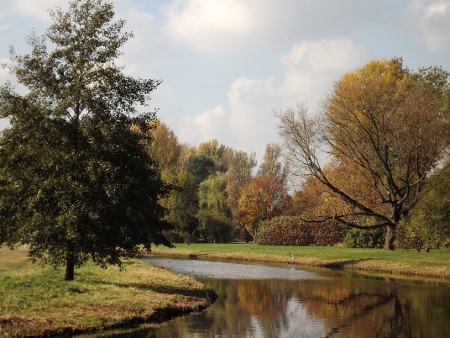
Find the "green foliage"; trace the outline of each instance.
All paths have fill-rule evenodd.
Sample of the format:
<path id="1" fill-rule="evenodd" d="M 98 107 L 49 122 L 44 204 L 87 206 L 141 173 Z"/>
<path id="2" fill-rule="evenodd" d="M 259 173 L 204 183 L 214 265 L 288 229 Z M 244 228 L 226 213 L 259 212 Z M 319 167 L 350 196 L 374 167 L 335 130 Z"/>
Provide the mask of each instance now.
<path id="1" fill-rule="evenodd" d="M 413 248 L 418 250 L 425 249 L 438 248 L 444 243 L 448 243 L 450 239 L 450 170 L 447 168 L 435 173 L 430 179 L 430 183 L 427 190 L 424 193 L 421 200 L 416 207 L 399 225 L 397 233 L 397 243 L 399 247 L 407 249 Z"/>
<path id="2" fill-rule="evenodd" d="M 196 179 L 196 183 L 199 184 L 207 178 L 207 177 L 215 172 L 215 163 L 212 157 L 206 155 L 200 154 L 195 154 L 189 158 L 186 168 Z"/>
<path id="3" fill-rule="evenodd" d="M 0 117 L 10 118 L 11 127 L 1 133 L 0 144 L 0 234 L 11 242 L 30 243 L 30 254 L 33 259 L 41 258 L 55 266 L 66 264 L 66 279 L 73 279 L 73 268 L 82 264 L 90 258 L 103 267 L 107 264 L 121 264 L 121 257 L 133 257 L 139 254 L 138 243 L 149 249 L 151 242 L 169 244 L 161 233 L 169 226 L 160 220 L 165 211 L 157 201 L 169 191 L 160 177 L 153 161 L 147 154 L 145 134 L 134 132 L 131 126 L 138 125 L 143 129 L 154 117 L 153 113 L 137 115 L 136 105 L 144 105 L 149 94 L 159 85 L 160 81 L 135 79 L 122 73 L 122 68 L 115 65 L 115 61 L 121 53 L 119 49 L 131 35 L 120 33 L 125 21 L 111 22 L 114 13 L 111 5 L 98 0 L 75 0 L 70 3 L 70 10 L 65 13 L 59 9 L 51 13 L 54 21 L 42 39 L 32 35 L 28 40 L 32 48 L 31 54 L 19 56 L 12 52 L 10 70 L 16 75 L 18 82 L 28 87 L 29 93 L 24 96 L 16 94 L 8 83 L 0 88 Z M 52 52 L 47 52 L 46 38 L 56 47 Z"/>
<path id="4" fill-rule="evenodd" d="M 351 248 L 383 248 L 384 244 L 384 240 L 386 233 L 386 229 L 384 228 L 370 229 L 366 230 L 362 229 L 352 228 L 346 232 L 343 243 L 346 247 Z"/>
<path id="5" fill-rule="evenodd" d="M 231 234 L 232 228 L 230 224 L 230 220 L 225 213 L 216 210 L 202 209 L 198 211 L 197 217 L 199 221 L 199 226 L 198 230 L 201 236 L 204 238 L 206 242 L 212 242 L 216 243 L 221 242 L 227 242 L 231 240 Z"/>
<path id="6" fill-rule="evenodd" d="M 198 210 L 198 190 L 195 178 L 191 173 L 183 169 L 178 169 L 173 172 L 167 171 L 163 171 L 163 179 L 170 184 L 172 188 L 167 197 L 160 200 L 160 203 L 167 209 L 167 213 L 164 219 L 174 226 L 174 231 L 192 233 L 196 230 L 198 222 L 195 216 Z"/>
<path id="7" fill-rule="evenodd" d="M 230 213 L 227 204 L 227 198 L 226 189 L 228 180 L 226 174 L 220 172 L 210 176 L 199 185 L 199 203 L 200 209 L 197 215 L 199 222 L 199 234 L 207 241 L 219 242 L 217 241 L 225 242 L 231 240 L 231 232 L 232 230 L 230 218 L 228 216 Z"/>
<path id="8" fill-rule="evenodd" d="M 342 226 L 333 222 L 313 223 L 302 222 L 298 217 L 288 216 L 282 216 L 280 217 L 275 217 L 263 225 L 261 233 L 257 236 L 257 243 L 264 245 L 293 245 L 306 246 L 311 245 L 324 246 L 335 245 L 342 242 L 345 230 Z"/>
<path id="9" fill-rule="evenodd" d="M 242 151 L 230 151 L 227 158 L 228 168 L 226 175 L 228 180 L 226 189 L 227 195 L 227 205 L 231 214 L 231 220 L 235 234 L 244 233 L 247 240 L 248 239 L 246 230 L 239 222 L 239 206 L 240 190 L 245 182 L 252 177 L 252 171 L 257 163 L 255 158 L 256 154 L 255 153 L 249 154 Z"/>
<path id="10" fill-rule="evenodd" d="M 228 212 L 228 208 L 226 203 L 227 199 L 226 186 L 227 188 L 227 176 L 223 173 L 217 173 L 210 176 L 200 184 L 199 189 L 199 204 L 200 208 L 205 208 L 222 212 L 226 213 Z"/>
<path id="11" fill-rule="evenodd" d="M 259 166 L 258 174 L 262 176 L 270 174 L 274 174 L 280 181 L 285 181 L 289 173 L 289 169 L 287 165 L 283 165 L 279 160 L 282 155 L 281 152 L 281 146 L 277 144 L 268 144 L 263 158 L 263 163 Z"/>

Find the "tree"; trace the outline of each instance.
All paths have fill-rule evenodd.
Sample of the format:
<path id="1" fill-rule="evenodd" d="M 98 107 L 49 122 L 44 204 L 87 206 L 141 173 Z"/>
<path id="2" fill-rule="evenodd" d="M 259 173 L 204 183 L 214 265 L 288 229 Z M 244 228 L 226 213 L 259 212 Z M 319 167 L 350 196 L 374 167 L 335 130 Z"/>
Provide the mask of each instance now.
<path id="1" fill-rule="evenodd" d="M 205 240 L 207 242 L 211 241 L 215 243 L 220 242 L 226 242 L 230 240 L 231 236 L 231 230 L 230 221 L 228 217 L 222 212 L 216 210 L 206 209 L 200 209 L 197 215 L 199 222 L 199 227 L 198 229 L 201 235 Z"/>
<path id="2" fill-rule="evenodd" d="M 232 224 L 235 230 L 239 230 L 244 229 L 246 239 L 248 242 L 249 236 L 244 226 L 243 228 L 239 221 L 239 205 L 240 191 L 244 183 L 248 180 L 252 178 L 252 171 L 257 163 L 255 158 L 256 154 L 255 153 L 249 154 L 242 151 L 230 151 L 227 156 L 228 169 L 226 174 L 228 182 L 226 187 L 227 197 L 227 204 L 231 214 Z"/>
<path id="3" fill-rule="evenodd" d="M 172 171 L 164 170 L 162 177 L 172 188 L 168 194 L 168 196 L 160 200 L 161 205 L 167 210 L 167 212 L 164 219 L 172 225 L 178 234 L 177 236 L 183 235 L 187 241 L 191 242 L 198 225 L 198 221 L 196 217 L 198 210 L 198 187 L 194 176 L 186 170 L 182 168 L 177 169 Z"/>
<path id="4" fill-rule="evenodd" d="M 259 171 L 258 169 L 258 174 L 263 176 L 272 173 L 276 176 L 279 180 L 284 181 L 286 180 L 289 172 L 288 166 L 284 165 L 280 162 L 281 154 L 282 156 L 281 150 L 281 146 L 277 144 L 268 144 L 263 158 L 263 162 L 260 166 Z"/>
<path id="5" fill-rule="evenodd" d="M 300 104 L 296 110 L 289 109 L 279 115 L 279 132 L 284 142 L 284 148 L 291 167 L 296 173 L 309 175 L 329 189 L 339 202 L 343 202 L 352 208 L 340 209 L 333 205 L 331 214 L 321 216 L 320 221 L 333 218 L 351 227 L 365 228 L 357 224 L 358 218 L 370 219 L 368 228 L 386 227 L 387 231 L 384 249 L 393 250 L 397 224 L 417 203 L 423 186 L 430 174 L 442 158 L 448 148 L 449 141 L 448 115 L 448 73 L 437 67 L 425 68 L 415 73 L 404 67 L 400 59 L 373 61 L 361 68 L 345 75 L 335 84 L 333 90 L 325 99 L 322 105 L 322 116 L 308 116 L 306 105 Z M 334 168 L 345 168 L 347 174 L 366 182 L 377 203 L 372 205 L 368 202 L 374 199 L 370 196 L 359 196 L 352 191 L 353 187 L 333 179 L 323 168 L 324 154 L 328 154 Z"/>
<path id="6" fill-rule="evenodd" d="M 173 170 L 179 167 L 180 161 L 181 152 L 182 150 L 177 137 L 172 130 L 171 130 L 163 123 L 158 120 L 154 129 L 151 134 L 151 147 L 150 153 L 157 163 L 161 170 Z"/>
<path id="7" fill-rule="evenodd" d="M 260 222 L 262 221 L 269 220 L 274 217 L 282 214 L 284 204 L 287 196 L 287 192 L 285 184 L 278 179 L 273 173 L 265 176 L 258 176 L 253 179 L 246 182 L 240 191 L 239 208 L 239 213 L 240 221 L 253 236 L 257 234 Z"/>
<path id="8" fill-rule="evenodd" d="M 225 241 L 231 238 L 231 229 L 232 231 L 229 207 L 227 205 L 227 197 L 226 188 L 228 181 L 225 173 L 219 172 L 210 176 L 199 185 L 199 205 L 200 209 L 197 216 L 200 224 L 199 231 L 206 240 L 212 239 L 215 243 L 220 240 Z"/>
<path id="9" fill-rule="evenodd" d="M 195 177 L 197 185 L 199 184 L 216 171 L 215 163 L 212 157 L 202 154 L 193 154 L 189 159 L 186 165 L 186 169 Z"/>
<path id="10" fill-rule="evenodd" d="M 229 162 L 232 157 L 233 149 L 224 145 L 220 145 L 216 139 L 212 139 L 212 140 L 200 143 L 197 149 L 198 154 L 207 156 L 211 158 L 215 163 L 215 172 L 226 172 L 228 169 L 230 164 Z"/>
<path id="11" fill-rule="evenodd" d="M 438 248 L 444 243 L 449 243 L 450 239 L 450 170 L 447 166 L 445 169 L 439 170 L 431 176 L 428 184 L 421 199 L 414 210 L 409 213 L 407 217 L 400 222 L 399 233 L 397 241 L 400 247 L 405 248 L 414 248 L 418 250 L 425 249 L 429 251 L 432 248 Z"/>
<path id="12" fill-rule="evenodd" d="M 227 183 L 227 178 L 225 173 L 220 173 L 220 172 L 210 176 L 200 184 L 199 189 L 199 207 L 205 209 L 209 209 L 214 210 L 225 213 L 230 213 L 227 204 L 226 205 L 227 197 L 226 189 Z"/>
<path id="13" fill-rule="evenodd" d="M 10 242 L 30 243 L 30 255 L 33 260 L 41 258 L 54 266 L 65 265 L 65 280 L 73 280 L 75 267 L 80 266 L 90 258 L 104 268 L 108 264 L 121 265 L 121 258 L 134 257 L 139 254 L 138 243 L 150 250 L 150 243 L 170 245 L 161 233 L 168 225 L 160 220 L 165 211 L 157 201 L 168 192 L 146 150 L 148 132 L 137 132 L 131 127 L 136 126 L 145 131 L 150 120 L 154 119 L 154 113 L 137 114 L 137 105 L 145 105 L 150 93 L 159 85 L 160 81 L 137 79 L 123 74 L 123 68 L 115 64 L 123 44 L 132 36 L 121 32 L 125 22 L 121 20 L 112 23 L 114 14 L 112 5 L 98 0 L 73 0 L 67 13 L 59 9 L 50 12 L 53 22 L 42 39 L 32 34 L 28 41 L 32 48 L 31 54 L 20 56 L 11 50 L 12 63 L 8 66 L 19 82 L 29 88 L 29 93 L 23 96 L 16 94 L 10 84 L 0 87 L 0 117 L 10 118 L 11 127 L 2 132 L 0 140 L 0 176 L 3 181 L 0 190 L 0 229 L 6 229 Z M 47 38 L 55 50 L 47 51 Z"/>

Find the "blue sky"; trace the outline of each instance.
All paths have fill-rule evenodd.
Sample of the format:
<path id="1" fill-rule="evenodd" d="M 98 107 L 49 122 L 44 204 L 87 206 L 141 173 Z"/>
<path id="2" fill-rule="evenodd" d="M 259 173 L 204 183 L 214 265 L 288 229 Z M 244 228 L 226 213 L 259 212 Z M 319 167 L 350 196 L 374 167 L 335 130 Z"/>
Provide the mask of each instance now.
<path id="1" fill-rule="evenodd" d="M 134 38 L 123 47 L 124 56 L 120 60 L 128 74 L 145 78 L 163 79 L 163 83 L 153 94 L 150 106 L 161 108 L 158 117 L 175 132 L 181 142 L 193 145 L 215 138 L 221 143 L 248 152 L 256 152 L 258 159 L 262 157 L 266 144 L 279 142 L 274 112 L 296 104 L 300 100 L 307 100 L 312 111 L 317 110 L 319 100 L 343 74 L 362 66 L 372 59 L 402 57 L 409 68 L 437 64 L 450 71 L 450 0 L 338 0 L 113 0 L 117 18 L 127 19 L 125 30 L 134 32 Z M 0 59 L 7 62 L 9 45 L 13 45 L 19 54 L 29 53 L 25 38 L 33 30 L 40 36 L 51 23 L 47 10 L 56 6 L 67 8 L 67 0 L 0 0 Z M 0 84 L 11 78 L 5 70 L 0 69 Z M 7 125 L 7 121 L 0 121 L 0 128 Z"/>

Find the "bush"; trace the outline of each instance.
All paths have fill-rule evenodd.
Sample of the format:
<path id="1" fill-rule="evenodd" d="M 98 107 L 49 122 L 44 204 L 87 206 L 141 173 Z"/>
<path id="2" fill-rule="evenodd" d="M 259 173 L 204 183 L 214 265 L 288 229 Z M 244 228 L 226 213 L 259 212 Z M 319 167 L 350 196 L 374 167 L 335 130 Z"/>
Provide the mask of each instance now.
<path id="1" fill-rule="evenodd" d="M 331 220 L 326 222 L 320 223 L 310 223 L 312 228 L 312 233 L 314 237 L 314 245 L 321 246 L 332 246 L 343 242 L 344 237 L 348 229 L 336 221 Z"/>
<path id="2" fill-rule="evenodd" d="M 386 233 L 385 227 L 381 228 L 375 229 L 366 229 L 368 230 L 353 228 L 348 230 L 344 238 L 344 245 L 349 248 L 383 248 L 384 244 Z"/>
<path id="3" fill-rule="evenodd" d="M 257 243 L 263 245 L 295 245 L 302 246 L 317 245 L 321 246 L 334 245 L 341 242 L 345 233 L 345 229 L 333 222 L 315 223 L 309 223 L 301 221 L 298 217 L 280 216 L 272 219 L 265 224 L 257 239 Z"/>
<path id="4" fill-rule="evenodd" d="M 421 219 L 412 219 L 408 217 L 407 219 L 401 221 L 397 227 L 396 246 L 403 249 L 415 249 L 419 251 L 422 249 L 429 251 L 431 249 L 439 249 L 441 244 L 446 237 L 439 231 L 438 226 L 430 227 L 424 222 L 417 222 Z"/>

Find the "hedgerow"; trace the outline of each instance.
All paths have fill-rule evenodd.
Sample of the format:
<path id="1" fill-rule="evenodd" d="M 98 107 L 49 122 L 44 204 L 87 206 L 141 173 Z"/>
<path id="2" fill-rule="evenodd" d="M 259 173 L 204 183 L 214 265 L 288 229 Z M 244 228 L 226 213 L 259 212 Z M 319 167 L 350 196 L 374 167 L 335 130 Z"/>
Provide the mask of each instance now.
<path id="1" fill-rule="evenodd" d="M 335 245 L 343 240 L 346 230 L 340 225 L 335 222 L 310 223 L 304 222 L 297 217 L 291 216 L 280 216 L 272 219 L 266 223 L 257 238 L 257 243 L 263 245 L 288 245 L 309 246 L 313 245 L 320 246 L 324 246 Z"/>

